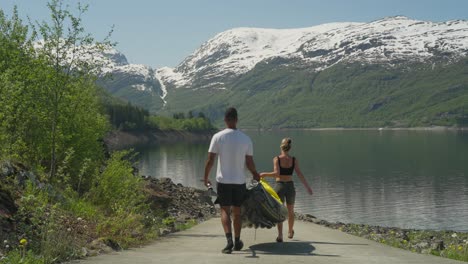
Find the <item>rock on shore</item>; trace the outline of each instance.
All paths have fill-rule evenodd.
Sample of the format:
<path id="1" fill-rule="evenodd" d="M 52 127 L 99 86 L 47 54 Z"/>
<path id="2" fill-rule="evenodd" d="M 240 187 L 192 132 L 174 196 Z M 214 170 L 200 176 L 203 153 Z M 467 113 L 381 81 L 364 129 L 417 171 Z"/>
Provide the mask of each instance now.
<path id="1" fill-rule="evenodd" d="M 167 178 L 154 179 L 147 176 L 145 189 L 148 194 L 150 204 L 152 209 L 159 210 L 166 213 L 168 217 L 173 218 L 175 223 L 181 223 L 183 224 L 193 220 L 202 221 L 210 218 L 216 215 L 217 211 L 212 201 L 210 196 L 208 196 L 206 191 L 173 183 L 171 179 Z"/>

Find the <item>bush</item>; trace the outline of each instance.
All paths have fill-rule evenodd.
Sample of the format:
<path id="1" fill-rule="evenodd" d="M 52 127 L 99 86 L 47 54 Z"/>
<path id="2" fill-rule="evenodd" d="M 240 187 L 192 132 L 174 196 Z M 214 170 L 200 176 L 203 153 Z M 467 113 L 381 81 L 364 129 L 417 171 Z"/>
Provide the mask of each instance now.
<path id="1" fill-rule="evenodd" d="M 145 196 L 142 192 L 143 187 L 143 183 L 141 179 L 133 175 L 133 170 L 131 162 L 125 158 L 131 152 L 127 151 L 120 151 L 112 154 L 111 158 L 107 162 L 107 164 L 104 170 L 100 175 L 96 177 L 96 183 L 91 191 L 92 198 L 95 204 L 99 205 L 110 213 L 123 212 L 135 212 L 142 209 Z"/>
<path id="2" fill-rule="evenodd" d="M 126 213 L 122 211 L 118 212 L 112 216 L 107 217 L 105 221 L 100 223 L 97 228 L 99 233 L 100 237 L 105 237 L 117 242 L 121 247 L 125 249 L 132 245 L 134 246 L 143 244 L 144 242 L 157 237 L 157 231 L 153 228 L 146 228 L 143 223 L 145 217 L 141 214 L 130 212 L 132 213 Z"/>

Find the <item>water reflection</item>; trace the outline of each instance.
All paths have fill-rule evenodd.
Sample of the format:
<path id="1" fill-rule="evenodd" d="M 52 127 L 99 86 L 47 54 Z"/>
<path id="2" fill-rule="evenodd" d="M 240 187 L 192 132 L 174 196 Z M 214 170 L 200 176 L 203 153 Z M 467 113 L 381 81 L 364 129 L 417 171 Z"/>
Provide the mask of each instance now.
<path id="1" fill-rule="evenodd" d="M 290 131 L 268 132 L 247 131 L 254 141 L 254 156 L 258 171 L 272 171 L 272 158 L 279 153 L 279 144 L 282 138 L 288 136 L 293 138 L 293 149 L 291 153 L 300 160 L 301 168 L 314 190 L 314 196 L 308 195 L 299 181 L 295 182 L 298 193 L 296 201 L 296 209 L 303 213 L 308 213 L 330 221 L 338 221 L 410 228 L 447 229 L 468 231 L 468 161 L 468 136 L 466 132 L 438 131 Z M 156 177 L 170 177 L 177 183 L 202 188 L 203 171 L 209 142 L 194 144 L 180 143 L 141 149 L 140 173 Z"/>
<path id="2" fill-rule="evenodd" d="M 140 154 L 140 162 L 139 166 L 141 174 L 157 178 L 168 177 L 172 179 L 176 183 L 180 183 L 186 186 L 201 188 L 203 188 L 203 183 L 201 180 L 203 176 L 204 162 L 206 158 L 207 148 L 206 144 L 195 143 L 191 144 L 185 143 L 173 143 L 136 149 Z"/>

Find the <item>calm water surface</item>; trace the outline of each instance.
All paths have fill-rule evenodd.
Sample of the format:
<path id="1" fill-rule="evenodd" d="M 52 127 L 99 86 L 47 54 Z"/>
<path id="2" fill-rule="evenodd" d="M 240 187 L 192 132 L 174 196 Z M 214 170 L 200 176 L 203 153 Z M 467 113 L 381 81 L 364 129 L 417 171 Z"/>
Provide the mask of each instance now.
<path id="1" fill-rule="evenodd" d="M 293 138 L 291 154 L 298 158 L 302 170 L 314 191 L 314 195 L 308 195 L 299 180 L 296 181 L 297 195 L 295 209 L 302 213 L 308 213 L 325 220 L 408 228 L 431 229 L 442 229 L 462 231 L 468 231 L 468 133 L 459 131 L 347 131 L 245 131 L 254 141 L 254 157 L 258 171 L 269 171 L 273 169 L 272 158 L 279 153 L 279 145 L 282 138 L 287 136 Z M 203 171 L 209 142 L 193 144 L 182 142 L 139 149 L 140 154 L 140 173 L 158 178 L 169 177 L 175 182 L 188 186 L 203 188 Z M 210 179 L 214 180 L 214 169 Z"/>

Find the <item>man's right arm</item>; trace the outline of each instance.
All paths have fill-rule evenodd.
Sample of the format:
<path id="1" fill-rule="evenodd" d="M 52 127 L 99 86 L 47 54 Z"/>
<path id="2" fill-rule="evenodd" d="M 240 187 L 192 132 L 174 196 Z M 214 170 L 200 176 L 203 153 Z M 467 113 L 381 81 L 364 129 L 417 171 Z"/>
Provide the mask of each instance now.
<path id="1" fill-rule="evenodd" d="M 207 187 L 212 184 L 211 183 L 208 178 L 209 178 L 209 175 L 212 168 L 213 167 L 216 156 L 216 153 L 208 152 L 208 157 L 205 164 L 204 179 L 204 183 Z"/>
<path id="2" fill-rule="evenodd" d="M 246 156 L 246 166 L 251 173 L 252 173 L 254 180 L 260 181 L 260 176 L 255 167 L 255 162 L 254 164 L 253 156 L 247 155 Z"/>

